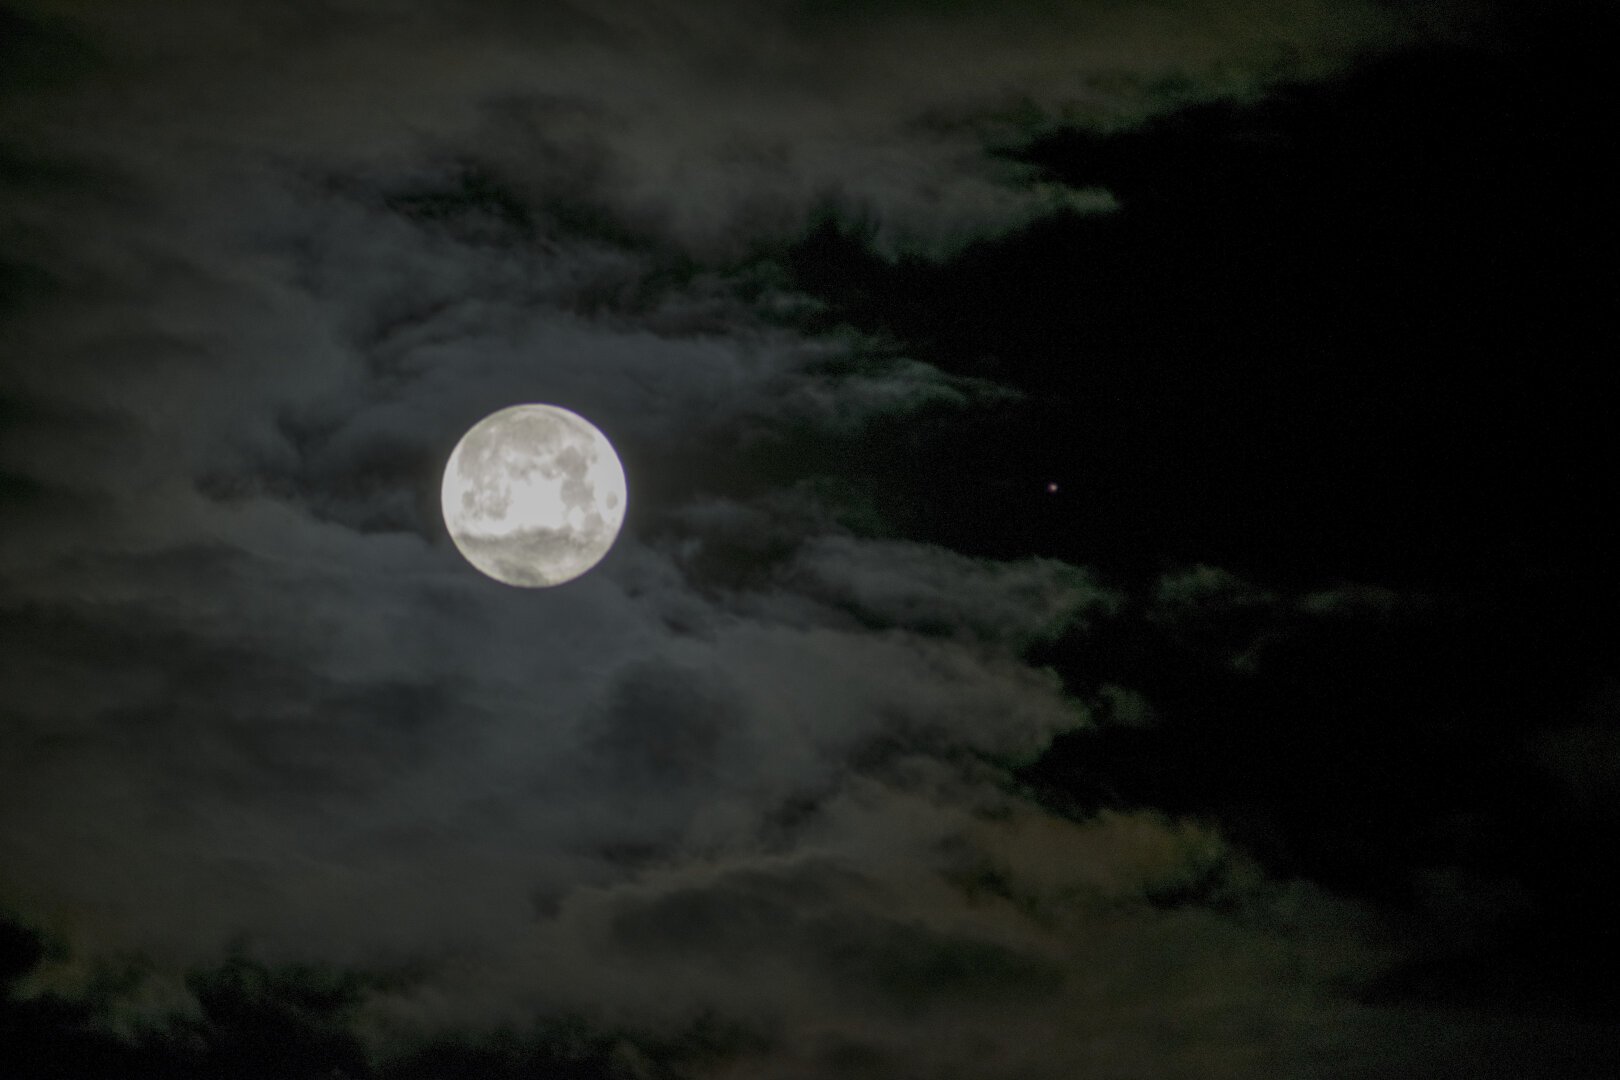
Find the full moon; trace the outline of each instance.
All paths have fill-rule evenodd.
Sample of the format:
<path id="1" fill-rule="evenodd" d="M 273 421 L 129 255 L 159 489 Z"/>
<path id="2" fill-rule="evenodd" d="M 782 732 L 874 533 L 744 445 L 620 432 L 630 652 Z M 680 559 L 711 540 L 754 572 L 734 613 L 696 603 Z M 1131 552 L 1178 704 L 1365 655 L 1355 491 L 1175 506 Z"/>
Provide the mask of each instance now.
<path id="1" fill-rule="evenodd" d="M 627 506 L 627 486 L 621 462 L 607 438 L 590 422 L 566 409 L 544 403 L 507 407 L 484 418 L 462 437 L 446 463 L 441 494 L 442 511 L 450 536 L 463 556 L 478 570 L 503 583 L 524 588 L 560 585 L 587 572 L 607 554 L 621 529 Z"/>

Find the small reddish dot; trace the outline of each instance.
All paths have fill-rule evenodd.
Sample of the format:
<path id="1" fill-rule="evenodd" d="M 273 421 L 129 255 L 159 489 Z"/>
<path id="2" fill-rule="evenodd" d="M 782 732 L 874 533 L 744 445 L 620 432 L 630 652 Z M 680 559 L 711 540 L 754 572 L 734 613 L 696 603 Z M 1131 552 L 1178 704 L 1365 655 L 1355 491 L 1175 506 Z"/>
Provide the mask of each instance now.
<path id="1" fill-rule="evenodd" d="M 1053 494 L 1057 493 L 1059 489 L 1059 485 L 1055 482 L 1048 482 L 1046 486 L 1046 491 Z"/>

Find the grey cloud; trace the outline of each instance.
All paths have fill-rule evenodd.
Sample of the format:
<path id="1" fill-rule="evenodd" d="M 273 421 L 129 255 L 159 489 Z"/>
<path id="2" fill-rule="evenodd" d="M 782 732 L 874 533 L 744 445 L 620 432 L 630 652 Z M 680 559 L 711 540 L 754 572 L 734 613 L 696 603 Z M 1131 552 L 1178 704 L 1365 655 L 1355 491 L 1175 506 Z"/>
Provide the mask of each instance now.
<path id="1" fill-rule="evenodd" d="M 1157 721 L 1157 714 L 1151 702 L 1142 693 L 1114 684 L 1103 684 L 1098 691 L 1101 704 L 1098 719 L 1100 723 L 1129 727 L 1149 727 Z"/>
<path id="2" fill-rule="evenodd" d="M 844 986 L 846 994 L 874 997 L 879 1004 L 905 1008 L 925 999 L 1017 999 L 1051 994 L 1064 977 L 1060 965 L 988 940 L 944 934 L 914 922 L 896 920 L 846 905 L 848 898 L 827 892 L 813 871 L 777 875 L 748 871 L 707 886 L 675 890 L 616 912 L 610 927 L 618 946 L 656 961 L 670 955 L 703 965 L 778 964 L 811 972 L 814 979 Z"/>
<path id="3" fill-rule="evenodd" d="M 616 217 L 694 243 L 711 244 L 742 226 L 755 235 L 795 229 L 806 208 L 829 197 L 875 211 L 886 243 L 930 243 L 1018 223 L 1051 204 L 1026 186 L 1027 177 L 984 159 L 980 149 L 1020 113 L 1124 123 L 1164 104 L 1154 87 L 1180 80 L 1182 97 L 1244 90 L 1277 75 L 1318 75 L 1357 55 L 1435 30 L 1374 3 L 1281 5 L 1256 0 L 1240 7 L 1189 2 L 1151 19 L 1129 5 L 1002 5 L 808 11 L 798 4 L 611 4 L 584 11 L 568 5 L 350 5 L 340 10 L 172 9 L 138 3 L 107 10 L 67 4 L 43 5 L 113 56 L 99 79 L 116 97 L 84 91 L 63 100 L 27 98 L 12 109 L 23 131 L 68 123 L 110 138 L 116 129 L 84 122 L 106 108 L 148 145 L 120 137 L 120 152 L 167 171 L 198 135 L 273 159 L 286 156 L 355 162 L 480 145 L 541 191 L 611 207 Z"/>
<path id="4" fill-rule="evenodd" d="M 1052 638 L 1083 621 L 1087 615 L 1117 610 L 1123 597 L 1097 584 L 1084 570 L 1051 560 L 1033 559 L 1003 564 L 963 557 L 935 547 L 911 543 L 860 541 L 846 535 L 813 538 L 782 576 L 787 585 L 834 608 L 844 609 L 866 625 L 904 628 L 913 632 L 961 635 L 1018 648 Z"/>
<path id="5" fill-rule="evenodd" d="M 1402 606 L 1417 602 L 1420 598 L 1404 597 L 1396 591 L 1383 586 L 1364 584 L 1347 584 L 1337 588 L 1308 593 L 1299 598 L 1296 606 L 1303 613 L 1328 616 L 1345 615 L 1368 615 L 1389 614 Z"/>
<path id="6" fill-rule="evenodd" d="M 1156 583 L 1148 618 L 1171 629 L 1182 639 L 1212 653 L 1223 654 L 1235 670 L 1253 672 L 1265 661 L 1267 653 L 1279 642 L 1319 630 L 1333 621 L 1384 620 L 1425 609 L 1432 601 L 1422 594 L 1402 593 L 1385 586 L 1366 583 L 1344 583 L 1333 587 L 1290 595 L 1255 584 L 1227 570 L 1207 565 L 1199 565 L 1162 575 Z"/>
<path id="7" fill-rule="evenodd" d="M 1160 576 L 1153 590 L 1158 617 L 1169 620 L 1186 619 L 1271 610 L 1281 615 L 1289 611 L 1308 617 L 1347 617 L 1388 615 L 1403 609 L 1425 606 L 1429 599 L 1420 595 L 1404 594 L 1389 587 L 1372 583 L 1345 582 L 1334 587 L 1303 592 L 1291 597 L 1260 586 L 1222 568 L 1201 564 Z"/>
<path id="8" fill-rule="evenodd" d="M 717 498 L 688 504 L 671 517 L 672 531 L 667 541 L 671 555 L 700 581 L 733 591 L 727 602 L 743 612 L 769 614 L 773 619 L 845 629 L 894 630 L 1004 647 L 1015 653 L 1121 608 L 1123 595 L 1097 582 L 1086 570 L 1054 560 L 1034 558 L 1007 563 L 966 557 L 930 545 L 857 536 L 837 522 L 842 509 L 836 492 L 824 496 L 807 487 L 746 502 Z"/>
<path id="9" fill-rule="evenodd" d="M 1274 593 L 1250 583 L 1224 569 L 1206 565 L 1199 565 L 1160 577 L 1155 587 L 1155 599 L 1166 613 L 1179 617 L 1187 613 L 1218 612 L 1270 607 L 1278 600 Z"/>
<path id="10" fill-rule="evenodd" d="M 1276 9 L 1257 34 L 1198 4 L 1171 45 L 1124 8 L 894 9 L 877 22 L 800 6 L 534 5 L 96 5 L 55 1 L 28 6 L 101 65 L 77 78 L 7 94 L 0 122 L 33 170 L 6 176 L 9 252 L 39 283 L 6 311 L 0 391 L 19 418 L 0 441 L 0 467 L 26 483 L 0 539 L 5 724 L 0 727 L 0 899 L 61 932 L 85 958 L 143 949 L 166 980 L 241 939 L 262 956 L 418 972 L 410 987 L 367 1004 L 374 1027 L 521 1022 L 559 1007 L 680 1031 L 705 1007 L 758 1026 L 788 1052 L 778 1076 L 860 1058 L 937 1074 L 1239 1076 L 1263 1050 L 1221 1034 L 1221 1017 L 1294 1023 L 1275 986 L 1309 994 L 1367 963 L 1355 918 L 1314 893 L 1291 900 L 1345 935 L 1348 959 L 1319 958 L 1291 931 L 1157 902 L 1207 871 L 1220 840 L 1195 827 L 1142 817 L 1060 822 L 1010 799 L 991 761 L 1026 761 L 1085 714 L 1024 652 L 1120 602 L 1077 568 L 1042 559 L 1003 564 L 851 534 L 803 492 L 728 492 L 736 458 L 793 429 L 845 438 L 876 414 L 981 403 L 999 393 L 842 336 L 807 337 L 776 316 L 795 301 L 698 268 L 746 234 L 779 241 L 828 200 L 869 209 L 890 247 L 947 243 L 1009 226 L 1074 193 L 1037 191 L 983 153 L 986 139 L 1059 114 L 1120 123 L 1155 107 L 1154 80 L 1234 64 L 1252 82 L 1286 44 L 1323 44 L 1322 66 L 1394 33 L 1375 7 Z M 534 399 L 575 407 L 616 438 L 632 465 L 632 523 L 600 572 L 538 597 L 475 576 L 440 536 L 433 500 L 442 458 L 465 427 L 495 407 Z M 678 909 L 719 927 L 695 972 L 688 938 L 647 968 L 630 934 L 679 936 Z M 1247 594 L 1201 571 L 1163 597 L 1170 607 Z M 1122 1022 L 1143 1048 L 1172 1022 L 1178 1042 L 1144 1064 L 1110 1042 Z M 744 985 L 730 968 L 753 950 L 791 969 Z M 1009 119 L 1008 86 L 1028 87 L 1035 119 Z M 748 73 L 717 60 L 764 58 Z"/>
<path id="11" fill-rule="evenodd" d="M 9 593 L 13 675 L 30 692 L 13 699 L 6 737 L 10 798 L 26 812 L 53 807 L 38 828 L 6 838 L 13 883 L 75 897 L 148 948 L 170 948 L 172 889 L 201 875 L 211 881 L 209 919 L 186 922 L 187 956 L 250 928 L 267 948 L 398 949 L 431 924 L 440 897 L 399 887 L 405 850 L 420 871 L 463 876 L 462 903 L 503 905 L 568 881 L 619 874 L 610 852 L 636 848 L 658 853 L 747 842 L 785 801 L 825 790 L 850 756 L 888 745 L 968 748 L 1025 756 L 1078 719 L 1054 678 L 1023 668 L 1012 653 L 901 633 L 879 640 L 828 615 L 812 622 L 784 618 L 778 602 L 713 604 L 644 554 L 625 552 L 625 581 L 657 581 L 657 602 L 634 599 L 609 572 L 558 591 L 544 606 L 457 569 L 454 554 L 401 534 L 361 535 L 255 499 L 221 506 L 194 498 L 190 511 L 229 542 L 190 550 L 161 537 L 152 555 L 102 554 L 60 561 Z M 684 604 L 709 628 L 703 638 L 671 633 L 658 615 L 667 604 Z M 278 902 L 286 888 L 306 894 L 296 909 Z M 517 863 L 499 852 L 528 850 Z"/>
<path id="12" fill-rule="evenodd" d="M 968 397 L 935 371 L 917 363 L 868 364 L 851 378 L 828 375 L 825 362 L 860 348 L 853 340 L 807 340 L 762 321 L 740 300 L 701 282 L 694 297 L 670 294 L 655 313 L 666 323 L 685 306 L 723 312 L 722 329 L 669 336 L 622 315 L 596 319 L 573 309 L 574 270 L 589 270 L 603 249 L 592 246 L 483 248 L 418 227 L 341 192 L 293 188 L 258 180 L 274 230 L 225 231 L 208 241 L 184 231 L 109 254 L 101 242 L 53 258 L 130 280 L 107 301 L 67 317 L 56 304 L 39 304 L 12 325 L 24 363 L 9 370 L 4 385 L 44 419 L 10 434 L 9 466 L 43 483 L 126 491 L 182 470 L 200 472 L 207 490 L 222 496 L 265 494 L 304 501 L 323 516 L 364 529 L 426 529 L 437 460 L 464 427 L 497 405 L 536 399 L 559 401 L 589 414 L 633 452 L 658 454 L 666 443 L 733 426 L 732 440 L 784 416 L 796 424 L 858 424 L 861 415 Z M 76 431 L 49 418 L 69 408 L 90 414 Z M 193 266 L 192 248 L 208 251 L 212 278 Z M 216 207 L 194 228 L 211 229 L 225 209 Z M 122 440 L 111 438 L 112 423 L 125 424 Z"/>
<path id="13" fill-rule="evenodd" d="M 1053 818 L 1007 798 L 991 775 L 917 758 L 883 779 L 854 779 L 823 803 L 793 851 L 771 854 L 732 850 L 700 860 L 649 866 L 632 880 L 576 889 L 558 902 L 551 922 L 530 930 L 554 964 L 586 973 L 579 984 L 544 993 L 554 1007 L 613 1015 L 627 1007 L 649 1034 L 680 1032 L 704 1014 L 726 1016 L 752 1035 L 756 1050 L 738 1049 L 728 1067 L 771 1076 L 801 1075 L 857 1059 L 879 1075 L 914 1069 L 932 1075 L 1171 1076 L 1307 1075 L 1316 1026 L 1332 1024 L 1340 1009 L 1329 989 L 1370 978 L 1383 964 L 1375 937 L 1362 916 L 1308 889 L 1270 887 L 1206 829 L 1144 815 L 1110 815 L 1085 823 Z M 1230 861 L 1231 915 L 1165 905 L 1156 899 L 1221 860 Z M 413 1015 L 433 1000 L 408 988 L 371 1001 L 374 1016 Z M 1263 1039 L 1244 1032 L 1251 1022 L 1267 1026 Z"/>

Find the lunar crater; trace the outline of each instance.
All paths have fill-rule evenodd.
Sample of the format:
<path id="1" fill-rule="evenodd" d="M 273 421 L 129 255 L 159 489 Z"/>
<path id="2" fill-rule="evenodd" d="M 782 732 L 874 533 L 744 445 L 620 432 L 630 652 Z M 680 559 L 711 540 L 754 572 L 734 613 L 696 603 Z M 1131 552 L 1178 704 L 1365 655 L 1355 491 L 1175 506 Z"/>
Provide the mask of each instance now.
<path id="1" fill-rule="evenodd" d="M 494 413 L 469 430 L 452 453 L 444 473 L 442 504 L 447 529 L 461 554 L 481 572 L 507 584 L 523 587 L 559 585 L 588 571 L 606 555 L 622 526 L 628 500 L 623 467 L 607 438 L 585 418 L 554 405 L 517 405 Z"/>

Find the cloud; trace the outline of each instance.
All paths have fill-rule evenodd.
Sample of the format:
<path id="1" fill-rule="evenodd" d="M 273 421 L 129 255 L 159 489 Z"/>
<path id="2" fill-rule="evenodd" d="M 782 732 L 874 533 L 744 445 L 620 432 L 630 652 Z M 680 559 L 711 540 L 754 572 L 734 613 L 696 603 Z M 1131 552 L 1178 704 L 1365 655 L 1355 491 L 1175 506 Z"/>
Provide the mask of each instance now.
<path id="1" fill-rule="evenodd" d="M 1238 671 L 1253 672 L 1279 643 L 1319 634 L 1336 623 L 1344 625 L 1380 620 L 1386 622 L 1427 609 L 1433 598 L 1419 593 L 1403 593 L 1382 585 L 1351 582 L 1289 595 L 1261 586 L 1222 568 L 1202 564 L 1160 575 L 1154 585 L 1153 600 L 1146 617 L 1176 634 L 1182 641 L 1212 655 L 1226 654 L 1226 662 Z"/>
<path id="2" fill-rule="evenodd" d="M 1231 572 L 1209 565 L 1200 565 L 1162 576 L 1156 585 L 1155 598 L 1167 613 L 1204 612 L 1227 612 L 1241 609 L 1272 606 L 1276 601 L 1275 594 L 1247 582 Z"/>
<path id="3" fill-rule="evenodd" d="M 1099 585 L 1084 571 L 1053 560 L 1031 559 L 1016 563 L 997 563 L 963 557 L 936 547 L 898 542 L 861 541 L 849 536 L 826 536 L 812 539 L 782 576 L 790 588 L 845 611 L 866 626 L 889 627 L 1022 647 L 1052 638 L 1084 621 L 1085 614 L 1117 610 L 1122 598 Z"/>
<path id="4" fill-rule="evenodd" d="M 1150 701 L 1141 693 L 1109 682 L 1100 686 L 1098 692 L 1101 703 L 1099 722 L 1128 728 L 1139 728 L 1152 726 L 1157 720 L 1156 711 Z"/>
<path id="5" fill-rule="evenodd" d="M 1336 588 L 1312 592 L 1300 597 L 1297 602 L 1298 611 L 1312 615 L 1344 616 L 1387 614 L 1397 609 L 1405 602 L 1414 602 L 1414 598 L 1404 598 L 1394 590 L 1382 586 L 1362 584 L 1347 584 Z"/>
<path id="6" fill-rule="evenodd" d="M 1378 966 L 1360 913 L 1310 890 L 1265 883 L 1206 826 L 1143 814 L 1063 821 L 1018 797 L 1006 772 L 1088 716 L 1032 651 L 1124 604 L 1084 570 L 1053 560 L 987 561 L 841 524 L 836 453 L 877 417 L 974 407 L 1006 396 L 848 333 L 806 333 L 764 256 L 826 208 L 867 215 L 890 251 L 949 246 L 1076 202 L 1106 212 L 1104 194 L 1045 190 L 985 149 L 1055 117 L 1124 124 L 1167 103 L 1330 68 L 1406 33 L 1379 5 L 1184 5 L 1168 17 L 1116 6 L 556 4 L 106 5 L 57 0 L 13 6 L 21 39 L 73 64 L 14 76 L 3 106 L 7 256 L 22 282 L 0 328 L 8 527 L 0 533 L 0 671 L 10 692 L 0 733 L 0 900 L 72 941 L 71 983 L 105 957 L 139 950 L 176 997 L 185 968 L 217 965 L 233 943 L 269 964 L 318 963 L 398 976 L 362 1007 L 361 1025 L 384 1048 L 454 1024 L 486 1029 L 562 1013 L 673 1040 L 715 1014 L 750 1033 L 731 1054 L 754 1074 L 1244 1075 L 1277 1053 L 1252 1033 L 1276 1022 L 1304 1043 L 1329 990 Z M 509 590 L 471 574 L 441 534 L 433 505 L 442 458 L 468 425 L 496 407 L 530 399 L 577 408 L 616 439 L 631 472 L 631 522 L 601 571 L 545 595 Z M 1166 610 L 1249 603 L 1250 588 L 1205 567 L 1160 589 Z"/>
<path id="7" fill-rule="evenodd" d="M 989 1075 L 1119 1074 L 1245 1075 L 1278 1051 L 1226 1035 L 1216 1016 L 1272 1017 L 1279 980 L 1331 1012 L 1330 988 L 1378 969 L 1381 955 L 1361 916 L 1317 894 L 1276 891 L 1208 828 L 1134 813 L 1075 823 L 1038 810 L 1013 793 L 995 760 L 1023 761 L 1084 717 L 1054 677 L 1024 665 L 1023 648 L 1118 601 L 1079 570 L 1046 560 L 996 564 L 902 542 L 859 541 L 825 526 L 788 544 L 753 583 L 709 577 L 691 545 L 752 520 L 758 530 L 793 519 L 742 505 L 691 515 L 689 534 L 619 552 L 605 572 L 548 595 L 546 605 L 459 571 L 450 554 L 406 533 L 363 534 L 265 499 L 205 500 L 192 512 L 231 526 L 214 549 L 100 557 L 31 584 L 56 623 L 43 623 L 13 596 L 9 658 L 30 688 L 6 734 L 8 812 L 31 814 L 32 830 L 6 836 L 7 896 L 60 925 L 81 951 L 138 946 L 168 965 L 212 963 L 233 940 L 273 963 L 313 962 L 411 974 L 363 997 L 356 1028 L 381 1055 L 409 1054 L 434 1032 L 480 1031 L 568 1014 L 679 1058 L 688 1031 L 715 1015 L 744 1033 L 722 1059 L 767 1076 L 855 1065 L 879 1076 L 904 1066 Z M 1334 928 L 1345 955 L 1321 956 L 1293 924 L 1300 903 Z M 1162 1050 L 1151 1033 L 1169 1023 L 1186 1039 Z M 280 536 L 275 554 L 250 554 L 256 538 Z M 293 539 L 316 559 L 286 559 Z"/>
<path id="8" fill-rule="evenodd" d="M 573 5 L 359 3 L 267 13 L 238 6 L 121 5 L 117 10 L 67 1 L 37 5 L 36 24 L 77 36 L 104 58 L 94 80 L 70 95 L 28 97 L 11 109 L 19 132 L 82 130 L 92 142 L 56 138 L 78 152 L 114 151 L 140 174 L 160 173 L 169 184 L 195 166 L 199 149 L 216 166 L 235 157 L 347 170 L 469 152 L 521 186 L 530 203 L 609 217 L 625 227 L 706 247 L 797 230 L 807 208 L 829 199 L 873 215 L 886 245 L 934 244 L 1018 223 L 1052 204 L 1014 168 L 984 157 L 983 146 L 1041 117 L 1119 124 L 1191 98 L 1248 91 L 1275 77 L 1326 74 L 1362 53 L 1437 32 L 1434 26 L 1376 3 L 1183 3 L 1168 9 L 1073 4 L 827 6 L 722 3 Z"/>
<path id="9" fill-rule="evenodd" d="M 992 773 L 971 774 L 915 757 L 880 778 L 855 779 L 820 806 L 805 824 L 802 843 L 787 851 L 655 865 L 631 881 L 574 890 L 529 937 L 548 968 L 570 972 L 569 985 L 547 992 L 551 1008 L 583 1008 L 610 1026 L 632 1016 L 646 1039 L 689 1030 L 702 1015 L 723 1015 L 749 1034 L 726 1067 L 767 1076 L 805 1075 L 848 1063 L 876 1076 L 911 1069 L 939 1075 L 1163 1075 L 1250 1075 L 1309 1051 L 1311 1025 L 1332 1015 L 1331 987 L 1376 971 L 1382 960 L 1353 913 L 1308 890 L 1270 892 L 1253 872 L 1231 865 L 1224 880 L 1233 915 L 1170 900 L 1192 875 L 1205 880 L 1235 857 L 1207 830 L 1146 815 L 1112 815 L 1084 824 L 1046 816 L 1000 791 Z M 373 1001 L 373 1022 L 386 1027 L 423 1009 L 472 1009 L 481 993 L 513 997 L 512 986 L 490 989 L 487 966 L 445 995 L 405 990 Z M 1278 997 L 1292 997 L 1297 1011 L 1261 1041 L 1242 1035 L 1244 1017 L 1276 1024 Z M 1316 943 L 1327 926 L 1343 937 L 1329 950 Z"/>

